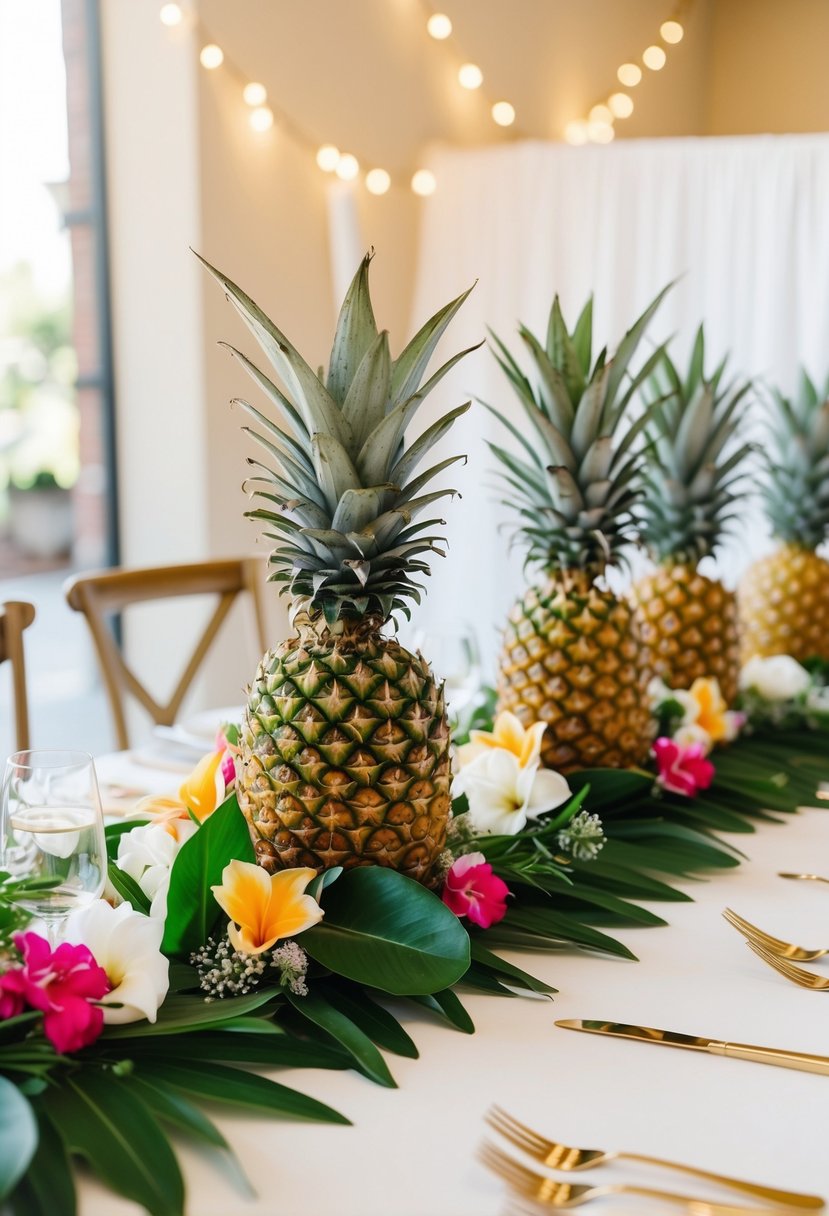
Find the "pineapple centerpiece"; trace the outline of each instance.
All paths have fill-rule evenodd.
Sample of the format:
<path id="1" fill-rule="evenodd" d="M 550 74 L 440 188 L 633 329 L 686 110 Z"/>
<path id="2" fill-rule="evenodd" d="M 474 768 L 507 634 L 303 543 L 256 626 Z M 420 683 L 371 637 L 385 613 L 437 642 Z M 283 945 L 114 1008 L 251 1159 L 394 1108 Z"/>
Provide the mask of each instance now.
<path id="1" fill-rule="evenodd" d="M 651 373 L 660 353 L 655 352 L 635 376 L 627 371 L 647 325 L 663 297 L 663 291 L 628 331 L 612 359 L 603 351 L 592 361 L 592 301 L 588 302 L 571 333 L 567 329 L 556 297 L 551 308 L 545 346 L 523 326 L 519 331 L 534 365 L 531 381 L 502 342 L 496 339 L 496 357 L 515 389 L 529 425 L 525 433 L 495 411 L 520 446 L 520 456 L 495 445 L 491 448 L 503 467 L 508 503 L 522 517 L 518 533 L 527 550 L 527 561 L 539 567 L 544 575 L 513 607 L 505 633 L 498 683 L 498 709 L 512 711 L 527 725 L 540 719 L 548 724 L 541 755 L 545 764 L 561 771 L 598 766 L 625 767 L 645 762 L 652 737 L 647 690 L 651 674 L 633 608 L 605 584 L 606 569 L 621 563 L 624 547 L 634 540 L 642 458 L 640 440 L 645 418 L 631 422 L 629 408 L 641 383 Z"/>
<path id="2" fill-rule="evenodd" d="M 430 553 L 441 552 L 433 504 L 456 491 L 426 488 L 458 455 L 416 474 L 420 462 L 470 403 L 447 412 L 410 445 L 404 436 L 426 395 L 468 350 L 456 355 L 420 385 L 439 339 L 468 293 L 464 293 L 431 318 L 395 361 L 391 359 L 387 332 L 377 330 L 369 292 L 369 253 L 353 278 L 340 312 L 327 376 L 317 375 L 257 305 L 228 278 L 204 262 L 264 349 L 285 387 L 281 389 L 240 352 L 232 350 L 269 400 L 271 417 L 241 401 L 258 426 L 246 429 L 264 448 L 266 460 L 250 460 L 252 495 L 260 504 L 248 512 L 274 544 L 270 577 L 290 596 L 295 634 L 263 657 L 251 687 L 242 729 L 238 797 L 251 831 L 258 860 L 267 869 L 382 864 L 428 884 L 445 839 L 450 806 L 450 740 L 442 688 L 422 655 L 411 653 L 383 631 L 393 614 L 418 600 Z"/>
<path id="3" fill-rule="evenodd" d="M 684 380 L 667 353 L 663 354 L 644 394 L 651 402 L 641 537 L 658 568 L 634 585 L 631 596 L 641 615 L 643 636 L 651 651 L 655 671 L 673 688 L 688 689 L 697 677 L 717 677 L 723 697 L 729 705 L 737 695 L 740 669 L 739 627 L 736 596 L 718 580 L 700 573 L 698 563 L 715 552 L 740 495 L 740 485 L 751 444 L 740 444 L 735 437 L 743 418 L 749 384 L 724 386 L 725 359 L 706 377 L 704 330 L 700 325 Z"/>
<path id="4" fill-rule="evenodd" d="M 818 657 L 829 661 L 829 563 L 815 552 L 829 537 L 829 378 L 821 391 L 803 369 L 798 394 L 792 400 L 775 391 L 771 398 L 764 480 L 761 487 L 766 513 L 779 546 L 774 552 L 754 563 L 744 575 L 738 590 L 744 659 L 785 653 L 799 660 Z"/>

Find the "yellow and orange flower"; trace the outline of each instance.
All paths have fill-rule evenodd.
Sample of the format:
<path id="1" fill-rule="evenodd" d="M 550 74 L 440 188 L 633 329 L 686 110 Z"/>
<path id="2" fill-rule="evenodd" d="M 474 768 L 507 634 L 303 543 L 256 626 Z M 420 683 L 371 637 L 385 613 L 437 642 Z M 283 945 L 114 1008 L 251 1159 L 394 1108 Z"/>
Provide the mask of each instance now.
<path id="1" fill-rule="evenodd" d="M 308 885 L 316 875 L 312 868 L 285 869 L 269 876 L 261 866 L 233 859 L 222 871 L 222 883 L 211 887 L 215 899 L 230 918 L 227 935 L 235 950 L 249 954 L 258 954 L 270 948 L 279 940 L 296 936 L 320 921 L 324 913 L 315 899 L 305 893 Z"/>
<path id="2" fill-rule="evenodd" d="M 546 728 L 544 722 L 536 722 L 529 729 L 525 729 L 519 719 L 513 714 L 505 711 L 496 716 L 492 731 L 470 730 L 470 742 L 458 748 L 458 762 L 462 769 L 489 748 L 501 749 L 509 752 L 516 757 L 521 769 L 529 768 L 538 763 L 543 735 Z"/>
<path id="3" fill-rule="evenodd" d="M 201 823 L 224 801 L 227 793 L 225 775 L 223 768 L 227 751 L 223 748 L 203 757 L 181 785 L 177 797 L 153 796 L 142 799 L 135 809 L 140 812 L 150 814 L 156 822 L 163 822 L 172 835 L 176 836 L 175 820 L 189 819 L 191 814 Z"/>
<path id="4" fill-rule="evenodd" d="M 715 678 L 696 678 L 689 691 L 690 698 L 696 703 L 697 711 L 693 718 L 693 724 L 705 731 L 714 743 L 732 738 L 732 729 L 727 710 L 727 704 L 722 696 L 718 682 Z"/>

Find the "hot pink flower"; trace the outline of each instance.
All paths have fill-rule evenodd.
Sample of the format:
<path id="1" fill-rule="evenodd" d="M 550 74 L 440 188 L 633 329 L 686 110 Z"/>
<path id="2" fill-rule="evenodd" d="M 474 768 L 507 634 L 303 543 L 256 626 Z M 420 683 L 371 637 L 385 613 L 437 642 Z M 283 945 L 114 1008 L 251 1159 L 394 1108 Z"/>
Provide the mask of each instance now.
<path id="1" fill-rule="evenodd" d="M 22 989 L 20 968 L 15 968 L 0 975 L 0 1022 L 17 1016 L 22 1013 L 25 1005 Z"/>
<path id="2" fill-rule="evenodd" d="M 230 789 L 235 783 L 236 778 L 235 759 L 234 755 L 229 749 L 225 753 L 221 762 L 220 769 L 225 785 L 226 789 Z"/>
<path id="3" fill-rule="evenodd" d="M 661 737 L 654 742 L 652 752 L 657 762 L 658 770 L 657 783 L 670 792 L 690 797 L 696 795 L 699 790 L 708 788 L 711 784 L 715 771 L 714 765 L 706 758 L 703 746 L 699 743 L 692 743 L 684 746 L 676 741 L 666 737 Z"/>
<path id="4" fill-rule="evenodd" d="M 103 1027 L 103 1010 L 92 1002 L 104 996 L 111 989 L 106 973 L 97 963 L 87 947 L 63 942 L 53 952 L 47 940 L 32 931 L 14 934 L 13 941 L 22 956 L 22 966 L 5 974 L 3 978 L 5 989 L 18 994 L 32 1008 L 44 1013 L 44 1033 L 59 1053 L 76 1051 L 96 1040 Z"/>
<path id="5" fill-rule="evenodd" d="M 506 911 L 506 898 L 509 893 L 507 885 L 493 873 L 492 866 L 486 862 L 484 854 L 477 852 L 463 855 L 454 862 L 447 875 L 442 897 L 445 904 L 459 917 L 468 917 L 471 922 L 485 929 L 504 918 Z"/>

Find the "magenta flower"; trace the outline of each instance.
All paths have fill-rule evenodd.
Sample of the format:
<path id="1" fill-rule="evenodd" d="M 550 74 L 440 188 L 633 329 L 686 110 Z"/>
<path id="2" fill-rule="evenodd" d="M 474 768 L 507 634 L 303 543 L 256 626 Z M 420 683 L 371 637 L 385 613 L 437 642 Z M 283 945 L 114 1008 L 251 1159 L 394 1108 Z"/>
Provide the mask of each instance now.
<path id="1" fill-rule="evenodd" d="M 685 745 L 666 737 L 660 737 L 654 742 L 652 752 L 657 762 L 658 770 L 657 782 L 667 791 L 693 798 L 701 789 L 706 789 L 711 785 L 715 772 L 714 766 L 706 757 L 702 744 L 696 742 Z"/>
<path id="2" fill-rule="evenodd" d="M 473 923 L 485 929 L 502 920 L 506 913 L 506 898 L 509 893 L 507 885 L 493 873 L 492 866 L 486 861 L 483 853 L 477 852 L 463 855 L 456 859 L 448 872 L 442 895 L 443 901 L 459 918 L 466 917 Z"/>
<path id="3" fill-rule="evenodd" d="M 63 942 L 53 952 L 47 940 L 32 931 L 14 934 L 13 941 L 22 956 L 22 966 L 5 973 L 2 979 L 4 994 L 19 996 L 30 1008 L 42 1011 L 44 1015 L 44 1033 L 59 1053 L 74 1052 L 93 1042 L 101 1032 L 103 1025 L 103 1010 L 94 1003 L 111 989 L 106 973 L 97 963 L 87 947 Z"/>
<path id="4" fill-rule="evenodd" d="M 0 1022 L 17 1016 L 24 1011 L 25 1002 L 22 991 L 21 976 L 21 968 L 15 968 L 0 975 Z"/>

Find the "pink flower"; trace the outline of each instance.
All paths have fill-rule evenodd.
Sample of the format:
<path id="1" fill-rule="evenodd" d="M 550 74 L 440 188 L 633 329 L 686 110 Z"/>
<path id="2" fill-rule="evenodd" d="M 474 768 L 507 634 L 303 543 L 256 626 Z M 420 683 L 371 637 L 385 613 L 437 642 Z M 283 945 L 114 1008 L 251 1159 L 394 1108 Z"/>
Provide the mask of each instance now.
<path id="1" fill-rule="evenodd" d="M 22 991 L 21 968 L 15 968 L 0 975 L 0 1022 L 17 1016 L 24 1011 L 25 1002 Z"/>
<path id="2" fill-rule="evenodd" d="M 706 757 L 702 744 L 695 742 L 684 746 L 676 741 L 662 736 L 654 742 L 652 752 L 657 762 L 658 770 L 657 782 L 667 791 L 690 797 L 696 795 L 699 790 L 708 788 L 711 784 L 715 771 L 714 766 Z"/>
<path id="3" fill-rule="evenodd" d="M 44 1012 L 44 1033 L 59 1053 L 76 1051 L 93 1042 L 101 1032 L 103 1025 L 103 1010 L 92 1002 L 104 996 L 111 989 L 106 973 L 97 963 L 87 947 L 63 942 L 53 952 L 47 940 L 32 931 L 14 934 L 13 941 L 22 956 L 22 966 L 3 975 L 4 990 L 16 993 L 32 1008 Z"/>
<path id="4" fill-rule="evenodd" d="M 228 749 L 225 753 L 221 762 L 220 769 L 226 789 L 231 788 L 234 784 L 236 779 L 235 758 L 233 753 Z"/>
<path id="5" fill-rule="evenodd" d="M 506 900 L 509 890 L 505 883 L 493 873 L 492 866 L 486 861 L 483 853 L 477 852 L 463 855 L 455 860 L 447 875 L 442 897 L 445 904 L 459 917 L 468 917 L 471 922 L 485 929 L 502 920 L 506 913 Z"/>

